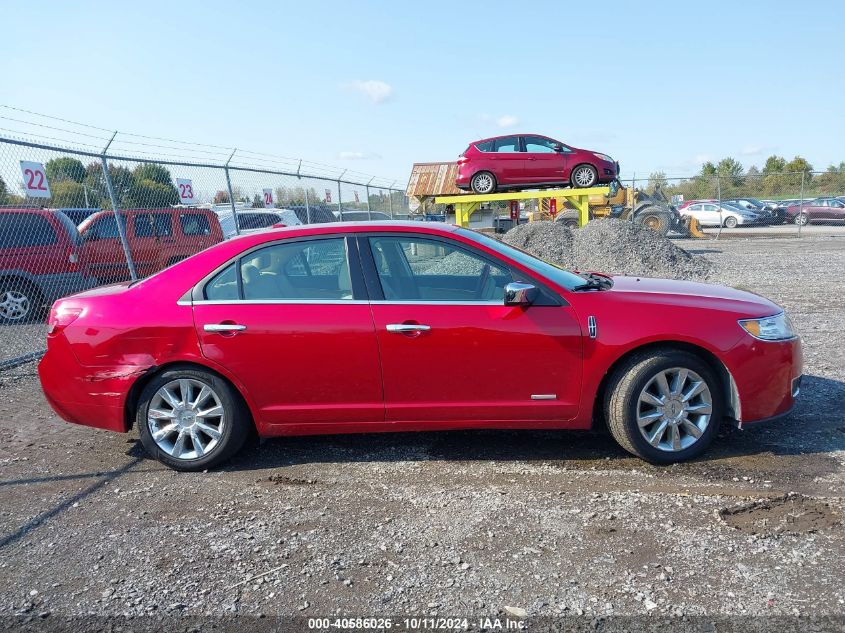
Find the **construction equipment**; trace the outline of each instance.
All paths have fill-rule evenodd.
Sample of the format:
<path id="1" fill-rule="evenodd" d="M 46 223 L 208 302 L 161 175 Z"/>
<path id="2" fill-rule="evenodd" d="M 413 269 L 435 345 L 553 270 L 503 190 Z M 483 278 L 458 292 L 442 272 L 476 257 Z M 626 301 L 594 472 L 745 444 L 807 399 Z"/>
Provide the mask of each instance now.
<path id="1" fill-rule="evenodd" d="M 695 218 L 681 215 L 669 202 L 659 187 L 651 195 L 631 187 L 623 187 L 616 181 L 610 185 L 607 195 L 589 196 L 589 208 L 591 218 L 611 217 L 635 222 L 643 225 L 664 236 L 671 231 L 687 237 L 700 238 L 706 237 Z M 574 227 L 580 226 L 579 210 L 568 208 L 554 219 Z M 559 206 L 565 201 L 558 201 Z"/>

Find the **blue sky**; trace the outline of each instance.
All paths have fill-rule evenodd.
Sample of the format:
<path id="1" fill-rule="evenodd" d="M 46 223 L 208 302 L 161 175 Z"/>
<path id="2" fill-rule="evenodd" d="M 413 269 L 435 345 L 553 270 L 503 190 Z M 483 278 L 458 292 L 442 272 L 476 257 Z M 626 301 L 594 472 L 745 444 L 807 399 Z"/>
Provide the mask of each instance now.
<path id="1" fill-rule="evenodd" d="M 514 2 L 248 2 L 144 2 L 5 3 L 0 51 L 0 103 L 113 129 L 298 157 L 396 179 L 403 186 L 414 161 L 454 160 L 471 140 L 509 132 L 540 132 L 576 146 L 608 152 L 622 163 L 624 177 L 663 169 L 669 176 L 695 173 L 702 161 L 732 155 L 747 165 L 762 163 L 769 154 L 803 155 L 818 169 L 845 159 L 845 3 L 839 2 Z"/>

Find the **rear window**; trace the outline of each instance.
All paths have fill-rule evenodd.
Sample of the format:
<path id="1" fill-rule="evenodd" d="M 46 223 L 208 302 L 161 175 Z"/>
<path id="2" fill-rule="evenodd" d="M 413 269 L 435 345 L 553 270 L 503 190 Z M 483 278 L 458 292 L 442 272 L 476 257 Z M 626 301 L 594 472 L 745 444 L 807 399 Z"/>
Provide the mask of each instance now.
<path id="1" fill-rule="evenodd" d="M 278 215 L 266 213 L 262 214 L 258 213 L 238 213 L 238 225 L 240 230 L 246 230 L 266 228 L 280 222 L 280 218 Z"/>
<path id="2" fill-rule="evenodd" d="M 190 213 L 180 214 L 179 220 L 183 235 L 210 235 L 211 231 L 210 224 L 207 216 L 202 214 Z"/>
<path id="3" fill-rule="evenodd" d="M 28 213 L 9 213 L 0 215 L 0 248 L 21 248 L 52 245 L 58 241 L 52 226 L 42 215 Z"/>
<path id="4" fill-rule="evenodd" d="M 161 213 L 145 214 L 135 214 L 134 223 L 134 235 L 137 237 L 147 237 L 164 236 L 168 237 L 173 235 L 172 219 L 169 214 Z"/>

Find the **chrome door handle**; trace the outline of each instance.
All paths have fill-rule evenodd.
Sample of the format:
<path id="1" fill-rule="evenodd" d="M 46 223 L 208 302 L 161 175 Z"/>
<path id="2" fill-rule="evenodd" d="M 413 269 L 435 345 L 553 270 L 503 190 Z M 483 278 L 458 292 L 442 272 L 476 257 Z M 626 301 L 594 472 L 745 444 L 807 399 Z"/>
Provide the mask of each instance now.
<path id="1" fill-rule="evenodd" d="M 209 332 L 234 332 L 243 331 L 247 329 L 247 325 L 235 324 L 205 324 L 203 327 L 204 331 Z"/>
<path id="2" fill-rule="evenodd" d="M 427 325 L 415 324 L 389 324 L 385 327 L 388 332 L 397 333 L 420 332 L 430 331 L 431 327 Z"/>

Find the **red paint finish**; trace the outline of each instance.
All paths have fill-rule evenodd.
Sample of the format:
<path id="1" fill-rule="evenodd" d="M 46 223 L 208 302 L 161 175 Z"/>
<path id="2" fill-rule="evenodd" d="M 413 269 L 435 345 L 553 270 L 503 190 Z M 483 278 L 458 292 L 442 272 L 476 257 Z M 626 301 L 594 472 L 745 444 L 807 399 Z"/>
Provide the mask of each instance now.
<path id="1" fill-rule="evenodd" d="M 612 290 L 572 292 L 459 229 L 435 223 L 387 222 L 309 225 L 265 231 L 223 242 L 136 284 L 123 283 L 84 292 L 56 302 L 50 321 L 56 325 L 38 370 L 47 399 L 61 417 L 75 423 L 123 432 L 134 415 L 127 403 L 131 388 L 151 372 L 174 363 L 192 363 L 220 373 L 243 395 L 261 435 L 274 435 L 469 428 L 589 428 L 602 379 L 618 360 L 644 345 L 693 346 L 714 357 L 732 378 L 740 399 L 742 422 L 751 422 L 787 412 L 793 404 L 791 381 L 801 374 L 801 341 L 762 342 L 745 333 L 736 320 L 777 314 L 782 309 L 759 295 L 720 286 L 655 279 L 615 277 Z M 271 303 L 209 302 L 191 298 L 191 290 L 210 273 L 255 246 L 290 239 L 364 232 L 438 236 L 497 259 L 523 280 L 533 280 L 560 298 L 561 305 L 506 306 L 496 303 L 393 303 L 367 298 L 360 282 L 353 301 Z M 235 322 L 248 328 L 235 334 L 208 333 L 203 325 Z M 432 329 L 411 335 L 386 331 L 387 324 L 426 324 Z M 348 261 L 354 281 L 364 275 L 354 258 Z M 588 317 L 596 317 L 597 337 L 588 336 Z"/>
<path id="2" fill-rule="evenodd" d="M 454 183 L 461 189 L 470 189 L 472 176 L 481 171 L 487 171 L 494 174 L 499 189 L 505 189 L 541 185 L 569 185 L 572 171 L 577 166 L 587 164 L 595 167 L 598 177 L 597 184 L 614 181 L 619 176 L 619 165 L 608 156 L 594 151 L 575 148 L 541 135 L 516 134 L 474 141 L 458 159 L 458 174 Z"/>

